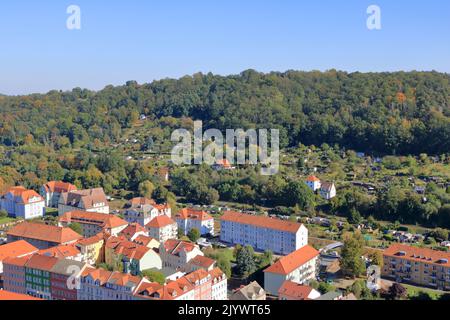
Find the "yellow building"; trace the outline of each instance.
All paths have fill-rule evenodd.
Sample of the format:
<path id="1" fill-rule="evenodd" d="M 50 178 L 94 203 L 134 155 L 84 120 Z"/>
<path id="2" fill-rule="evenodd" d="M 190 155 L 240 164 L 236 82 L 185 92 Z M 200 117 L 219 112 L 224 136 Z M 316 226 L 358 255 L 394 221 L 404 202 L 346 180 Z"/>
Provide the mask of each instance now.
<path id="1" fill-rule="evenodd" d="M 95 236 L 78 241 L 76 245 L 81 252 L 83 256 L 83 260 L 87 263 L 91 265 L 96 265 L 105 262 L 105 257 L 104 248 L 105 240 L 101 234 Z"/>

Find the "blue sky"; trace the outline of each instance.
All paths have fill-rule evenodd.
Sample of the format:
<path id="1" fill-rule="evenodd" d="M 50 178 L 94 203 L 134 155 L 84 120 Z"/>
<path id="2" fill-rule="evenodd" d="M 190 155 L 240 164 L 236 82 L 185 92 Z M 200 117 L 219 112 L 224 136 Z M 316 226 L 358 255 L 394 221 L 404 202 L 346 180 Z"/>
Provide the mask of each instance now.
<path id="1" fill-rule="evenodd" d="M 219 74 L 234 74 L 250 68 L 261 71 L 318 70 L 336 69 L 352 71 L 435 70 L 450 73 L 450 2 L 444 0 L 410 1 L 402 0 L 307 0 L 93 0 L 17 0 L 0 2 L 0 94 L 24 94 L 58 89 L 66 90 L 76 87 L 98 90 L 109 84 L 118 85 L 130 80 L 136 80 L 141 83 L 168 77 L 177 77 L 201 71 Z M 366 26 L 366 8 L 372 4 L 380 5 L 382 16 L 382 30 L 369 31 Z M 81 8 L 82 29 L 69 31 L 66 27 L 67 7 L 73 3 Z"/>

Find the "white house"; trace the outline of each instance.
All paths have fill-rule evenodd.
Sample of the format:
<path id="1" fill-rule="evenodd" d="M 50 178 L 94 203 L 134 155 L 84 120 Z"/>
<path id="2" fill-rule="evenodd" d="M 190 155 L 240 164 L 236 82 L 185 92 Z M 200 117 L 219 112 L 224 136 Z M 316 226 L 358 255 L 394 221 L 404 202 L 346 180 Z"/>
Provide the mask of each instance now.
<path id="1" fill-rule="evenodd" d="M 306 180 L 305 182 L 310 189 L 314 192 L 315 192 L 320 189 L 321 185 L 321 181 L 315 176 L 309 176 Z"/>
<path id="2" fill-rule="evenodd" d="M 204 256 L 203 252 L 200 250 L 199 246 L 193 243 L 180 240 L 171 239 L 161 244 L 159 251 L 163 266 L 163 268 L 167 268 L 173 270 L 185 270 L 189 267 L 188 263 L 192 260 L 198 256 Z"/>
<path id="3" fill-rule="evenodd" d="M 279 259 L 279 260 L 264 270 L 264 288 L 269 294 L 276 295 L 278 294 L 281 287 L 286 280 L 300 284 L 304 284 L 316 278 L 316 273 L 317 269 L 319 252 L 312 247 L 307 245 L 292 253 Z"/>
<path id="4" fill-rule="evenodd" d="M 146 225 L 148 232 L 149 236 L 153 238 L 162 243 L 170 239 L 176 239 L 178 235 L 178 230 L 177 223 L 167 216 L 163 215 L 155 218 Z"/>
<path id="5" fill-rule="evenodd" d="M 183 230 L 184 235 L 186 235 L 193 229 L 197 229 L 201 235 L 210 235 L 214 236 L 214 218 L 204 211 L 200 211 L 186 208 L 181 210 L 177 215 L 176 213 L 175 219 L 180 229 Z"/>
<path id="6" fill-rule="evenodd" d="M 58 206 L 58 214 L 61 216 L 67 212 L 79 210 L 84 211 L 101 213 L 105 214 L 109 214 L 109 205 L 105 194 L 103 188 L 97 188 L 95 189 L 81 190 L 77 191 L 73 191 L 66 193 L 62 193 L 60 196 Z"/>
<path id="7" fill-rule="evenodd" d="M 6 211 L 8 215 L 15 218 L 32 219 L 42 217 L 45 213 L 45 201 L 43 197 L 33 190 L 28 190 L 25 188 L 20 186 L 11 188 L 0 199 L 0 209 Z"/>
<path id="8" fill-rule="evenodd" d="M 265 216 L 257 216 L 228 211 L 221 218 L 221 231 L 220 238 L 222 242 L 233 244 L 250 245 L 256 250 L 261 251 L 270 250 L 277 254 L 288 254 L 308 244 L 308 229 L 302 224 L 270 218 Z"/>
<path id="9" fill-rule="evenodd" d="M 129 206 L 126 210 L 124 214 L 124 219 L 129 223 L 137 223 L 142 226 L 146 226 L 150 221 L 159 216 L 164 215 L 171 217 L 171 210 L 170 205 L 166 204 L 158 205 L 154 200 L 139 197 L 131 200 Z"/>
<path id="10" fill-rule="evenodd" d="M 321 293 L 311 287 L 303 285 L 290 281 L 285 281 L 280 288 L 278 294 L 279 300 L 315 300 L 321 297 Z"/>
<path id="11" fill-rule="evenodd" d="M 40 194 L 45 200 L 45 205 L 48 207 L 52 207 L 57 208 L 59 203 L 59 199 L 62 193 L 66 193 L 78 190 L 76 186 L 72 184 L 59 181 L 50 181 L 42 186 L 40 190 Z"/>
<path id="12" fill-rule="evenodd" d="M 336 188 L 334 183 L 323 182 L 320 188 L 320 193 L 321 197 L 327 200 L 329 200 L 335 197 L 336 197 Z"/>

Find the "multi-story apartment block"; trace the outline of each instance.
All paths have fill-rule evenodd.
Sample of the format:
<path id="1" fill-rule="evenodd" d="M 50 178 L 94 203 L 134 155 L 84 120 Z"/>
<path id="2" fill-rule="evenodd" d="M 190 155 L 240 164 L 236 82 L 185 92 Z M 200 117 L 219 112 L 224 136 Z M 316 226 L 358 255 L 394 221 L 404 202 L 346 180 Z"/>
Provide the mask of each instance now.
<path id="1" fill-rule="evenodd" d="M 82 239 L 76 242 L 75 246 L 80 250 L 82 257 L 82 261 L 87 263 L 90 265 L 94 265 L 105 262 L 104 245 L 106 241 L 102 233 L 97 235 L 89 238 Z"/>
<path id="2" fill-rule="evenodd" d="M 175 271 L 184 270 L 188 267 L 188 263 L 193 259 L 199 255 L 204 256 L 203 252 L 200 250 L 199 246 L 193 243 L 180 240 L 170 239 L 163 243 L 162 243 L 159 251 L 163 266 L 163 268 L 168 268 Z"/>
<path id="3" fill-rule="evenodd" d="M 30 255 L 38 252 L 38 248 L 35 247 L 24 240 L 20 240 L 15 242 L 10 243 L 0 246 L 0 289 L 2 288 L 3 282 L 3 260 L 10 258 L 22 257 Z"/>
<path id="4" fill-rule="evenodd" d="M 450 253 L 424 248 L 413 247 L 401 244 L 395 244 L 384 251 L 383 255 L 384 259 L 384 265 L 382 271 L 382 276 L 386 278 L 392 279 L 398 282 L 406 282 L 442 290 L 450 290 Z"/>
<path id="5" fill-rule="evenodd" d="M 76 186 L 72 184 L 59 181 L 50 181 L 42 186 L 40 190 L 40 195 L 45 199 L 45 203 L 46 207 L 58 208 L 59 200 L 62 193 L 66 193 L 78 190 Z"/>
<path id="6" fill-rule="evenodd" d="M 277 254 L 288 254 L 308 244 L 308 230 L 304 225 L 263 216 L 257 216 L 228 211 L 221 218 L 221 232 L 220 237 L 221 241 L 232 244 L 249 245 L 259 251 L 270 250 Z"/>
<path id="7" fill-rule="evenodd" d="M 105 194 L 103 188 L 96 188 L 85 190 L 73 191 L 66 193 L 61 193 L 59 200 L 58 207 L 58 212 L 60 216 L 67 212 L 80 210 L 79 211 L 97 212 L 98 213 L 109 214 L 109 205 Z"/>
<path id="8" fill-rule="evenodd" d="M 178 228 L 177 223 L 167 216 L 163 215 L 155 218 L 146 225 L 146 227 L 149 233 L 149 236 L 153 238 L 162 243 L 170 239 L 176 239 L 178 235 Z"/>
<path id="9" fill-rule="evenodd" d="M 8 243 L 20 240 L 24 240 L 39 249 L 47 249 L 55 246 L 72 244 L 83 237 L 69 228 L 48 225 L 44 224 L 24 222 L 23 223 L 16 225 L 7 232 L 7 239 Z"/>
<path id="10" fill-rule="evenodd" d="M 138 287 L 145 283 L 149 282 L 147 279 L 118 272 L 112 272 L 101 269 L 97 269 L 89 267 L 83 271 L 81 275 L 80 284 L 80 290 L 78 290 L 78 300 L 133 300 L 135 299 L 134 295 Z"/>
<path id="11" fill-rule="evenodd" d="M 65 259 L 58 259 L 58 261 L 50 270 L 50 280 L 51 288 L 50 286 L 52 300 L 78 300 L 78 288 L 79 290 L 81 285 L 80 281 L 80 277 L 82 273 L 88 266 L 87 264 L 81 262 Z"/>
<path id="12" fill-rule="evenodd" d="M 9 216 L 16 218 L 21 218 L 26 220 L 31 219 L 42 217 L 45 213 L 45 202 L 43 197 L 33 190 L 28 190 L 25 188 L 20 186 L 18 187 L 14 187 L 9 189 L 5 194 L 0 197 L 0 209 L 6 211 Z"/>
<path id="13" fill-rule="evenodd" d="M 156 217 L 164 215 L 170 218 L 171 216 L 171 209 L 169 205 L 165 204 L 159 205 L 153 200 L 141 197 L 135 198 L 130 201 L 129 206 L 126 210 L 124 214 L 125 220 L 129 223 L 137 223 L 142 226 L 145 226 Z"/>
<path id="14" fill-rule="evenodd" d="M 95 212 L 79 211 L 71 211 L 63 214 L 59 219 L 59 225 L 65 227 L 66 227 L 73 223 L 77 223 L 80 224 L 83 230 L 83 236 L 87 238 L 94 236 L 102 232 L 106 232 L 114 236 L 118 235 L 122 231 L 128 226 L 128 223 L 124 220 L 114 215 L 108 215 L 100 213 Z"/>
<path id="15" fill-rule="evenodd" d="M 7 258 L 3 260 L 3 286 L 5 290 L 16 293 L 23 294 L 27 294 L 26 283 L 26 277 L 25 266 L 29 259 L 28 255 L 23 257 Z"/>
<path id="16" fill-rule="evenodd" d="M 185 208 L 175 215 L 175 219 L 178 225 L 178 228 L 182 230 L 185 236 L 193 229 L 197 229 L 201 235 L 209 235 L 214 236 L 214 218 L 204 211 L 197 210 Z"/>
<path id="17" fill-rule="evenodd" d="M 217 268 L 209 272 L 202 269 L 186 275 L 174 281 L 169 281 L 167 284 L 163 285 L 156 283 L 143 282 L 136 291 L 135 298 L 138 300 L 227 300 L 227 279 L 225 275 L 220 269 Z"/>
<path id="18" fill-rule="evenodd" d="M 300 284 L 304 284 L 316 278 L 316 274 L 318 265 L 318 260 L 319 252 L 311 246 L 307 245 L 288 255 L 281 258 L 276 262 L 264 270 L 264 287 L 267 293 L 274 295 L 277 295 L 281 286 L 287 280 Z"/>

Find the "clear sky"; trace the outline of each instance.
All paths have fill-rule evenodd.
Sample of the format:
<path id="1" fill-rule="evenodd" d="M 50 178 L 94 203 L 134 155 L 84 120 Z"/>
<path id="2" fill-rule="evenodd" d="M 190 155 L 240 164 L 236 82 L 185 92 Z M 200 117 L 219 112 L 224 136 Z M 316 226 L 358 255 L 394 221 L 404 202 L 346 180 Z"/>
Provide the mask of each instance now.
<path id="1" fill-rule="evenodd" d="M 222 74 L 234 74 L 250 68 L 260 71 L 313 70 L 336 69 L 350 71 L 435 70 L 450 73 L 450 1 L 444 0 L 339 0 L 105 0 L 20 0 L 8 1 L 0 1 L 0 94 L 24 94 L 58 89 L 66 90 L 76 87 L 98 90 L 109 84 L 122 84 L 129 80 L 136 80 L 140 83 L 168 77 L 177 77 L 198 72 Z M 366 26 L 367 6 L 377 4 L 381 8 L 382 30 L 369 31 Z M 81 30 L 66 29 L 67 7 L 74 4 L 81 8 Z"/>

